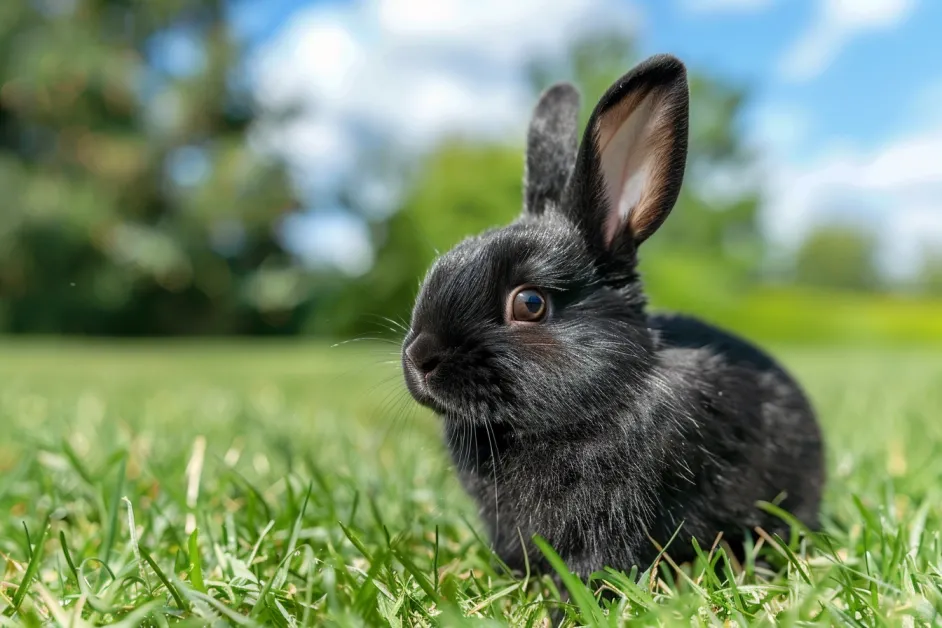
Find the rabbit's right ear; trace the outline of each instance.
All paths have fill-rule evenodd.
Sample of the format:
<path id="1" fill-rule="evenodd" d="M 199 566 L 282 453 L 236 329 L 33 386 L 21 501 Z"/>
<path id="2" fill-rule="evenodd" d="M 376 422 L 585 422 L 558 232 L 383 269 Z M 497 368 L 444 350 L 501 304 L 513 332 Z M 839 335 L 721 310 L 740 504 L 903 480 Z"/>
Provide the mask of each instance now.
<path id="1" fill-rule="evenodd" d="M 643 62 L 613 84 L 601 99 L 590 117 L 569 186 L 564 210 L 596 249 L 611 249 L 621 244 L 637 247 L 661 225 L 677 200 L 683 178 L 687 152 L 689 95 L 685 66 L 671 55 L 656 55 Z"/>
<path id="2" fill-rule="evenodd" d="M 543 92 L 533 112 L 527 135 L 526 166 L 524 182 L 525 198 L 525 212 L 539 216 L 550 206 L 555 206 L 559 204 L 575 160 L 577 148 L 578 117 L 581 97 L 575 87 L 568 83 L 557 83 Z"/>

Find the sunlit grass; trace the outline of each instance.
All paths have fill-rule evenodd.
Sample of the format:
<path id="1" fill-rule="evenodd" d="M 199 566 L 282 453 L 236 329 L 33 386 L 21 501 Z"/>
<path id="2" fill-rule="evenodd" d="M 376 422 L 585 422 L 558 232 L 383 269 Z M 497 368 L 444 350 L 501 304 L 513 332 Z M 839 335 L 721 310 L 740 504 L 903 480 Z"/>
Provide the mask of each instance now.
<path id="1" fill-rule="evenodd" d="M 440 445 L 436 421 L 406 398 L 394 363 L 396 346 L 201 343 L 65 344 L 49 341 L 0 344 L 0 624 L 209 623 L 303 625 L 460 625 L 465 617 L 512 625 L 540 625 L 559 596 L 547 579 L 507 574 L 482 540 L 474 506 L 461 492 Z M 710 624 L 932 625 L 942 610 L 942 355 L 928 351 L 794 349 L 780 352 L 810 390 L 822 415 L 829 444 L 829 483 L 825 508 L 825 534 L 812 543 L 756 536 L 756 550 L 743 565 L 727 558 L 721 544 L 701 549 L 710 569 L 663 560 L 650 573 L 607 574 L 583 589 L 574 582 L 567 620 L 575 623 Z M 612 598 L 597 602 L 599 589 L 614 591 Z"/>

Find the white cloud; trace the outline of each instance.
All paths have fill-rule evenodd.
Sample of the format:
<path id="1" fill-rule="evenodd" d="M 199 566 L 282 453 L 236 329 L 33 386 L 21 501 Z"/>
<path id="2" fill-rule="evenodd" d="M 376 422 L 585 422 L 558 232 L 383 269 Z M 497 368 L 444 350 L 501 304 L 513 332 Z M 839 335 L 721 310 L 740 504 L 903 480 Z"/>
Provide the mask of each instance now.
<path id="1" fill-rule="evenodd" d="M 554 53 L 574 36 L 603 27 L 621 30 L 631 29 L 636 25 L 637 13 L 629 3 L 610 0 L 565 0 L 554 2 L 543 2 L 538 0 L 421 0 L 373 0 L 381 29 L 390 37 L 426 46 L 463 51 L 475 57 L 518 67 L 534 53 L 545 52 Z"/>
<path id="2" fill-rule="evenodd" d="M 926 246 L 942 247 L 942 107 L 942 83 L 928 84 L 915 96 L 904 133 L 876 148 L 866 150 L 845 141 L 832 139 L 809 160 L 807 152 L 813 145 L 810 112 L 788 107 L 770 107 L 760 112 L 752 127 L 764 150 L 766 179 L 766 231 L 787 248 L 795 248 L 815 225 L 834 220 L 855 223 L 875 231 L 879 240 L 879 257 L 885 271 L 895 278 L 905 278 L 918 269 Z M 788 79 L 808 79 L 823 72 L 845 43 L 857 34 L 892 28 L 907 20 L 914 6 L 914 0 L 823 0 L 817 24 L 793 47 L 782 66 Z"/>
<path id="3" fill-rule="evenodd" d="M 249 137 L 250 144 L 264 153 L 285 155 L 296 183 L 302 191 L 312 194 L 328 189 L 356 165 L 356 149 L 355 142 L 336 119 L 329 116 L 301 116 L 284 125 L 269 121 L 258 124 L 251 130 Z"/>
<path id="4" fill-rule="evenodd" d="M 803 108 L 796 105 L 780 103 L 764 103 L 747 111 L 743 121 L 748 130 L 745 139 L 747 145 L 756 155 L 755 161 L 745 166 L 739 165 L 733 168 L 711 169 L 696 179 L 696 184 L 709 201 L 718 204 L 731 202 L 755 191 L 757 186 L 764 186 L 771 173 L 780 172 L 782 163 L 789 163 L 801 158 L 802 153 L 806 151 L 812 128 L 811 114 Z M 693 172 L 688 172 L 684 180 L 692 181 Z"/>
<path id="5" fill-rule="evenodd" d="M 750 120 L 750 139 L 761 156 L 761 176 L 766 199 L 764 218 L 766 232 L 786 249 L 794 249 L 815 225 L 836 220 L 855 223 L 875 231 L 879 239 L 881 260 L 886 271 L 897 277 L 904 277 L 918 269 L 926 246 L 942 247 L 942 93 L 941 84 L 930 81 L 914 95 L 908 125 L 897 136 L 874 148 L 864 149 L 849 142 L 833 139 L 821 145 L 811 111 L 789 104 L 766 104 Z"/>
<path id="6" fill-rule="evenodd" d="M 942 247 L 942 153 L 942 124 L 935 129 L 898 138 L 875 150 L 863 151 L 837 146 L 823 153 L 816 159 L 800 165 L 789 165 L 771 158 L 767 163 L 767 231 L 788 248 L 796 246 L 804 235 L 817 224 L 836 219 L 853 222 L 875 229 L 880 239 L 886 270 L 895 276 L 904 276 L 917 268 L 923 246 L 930 242 Z"/>
<path id="7" fill-rule="evenodd" d="M 779 103 L 761 105 L 748 113 L 748 121 L 751 126 L 751 134 L 761 142 L 760 151 L 772 150 L 780 157 L 789 158 L 798 154 L 807 142 L 812 129 L 812 115 L 805 108 L 792 104 Z"/>
<path id="8" fill-rule="evenodd" d="M 370 242 L 368 228 L 362 220 L 342 210 L 331 210 L 315 213 L 290 215 L 281 226 L 280 230 L 288 249 L 312 266 L 327 264 L 334 266 L 350 276 L 358 276 L 366 272 L 373 265 L 373 252 Z"/>
<path id="9" fill-rule="evenodd" d="M 843 47 L 856 36 L 869 32 L 890 30 L 899 26 L 909 18 L 915 8 L 916 0 L 818 0 L 817 13 L 808 29 L 789 48 L 781 60 L 781 71 L 785 78 L 798 81 L 811 79 L 821 75 L 840 53 Z"/>
<path id="10" fill-rule="evenodd" d="M 363 0 L 344 5 L 318 4 L 303 10 L 250 61 L 257 96 L 262 106 L 274 110 L 296 107 L 301 113 L 286 120 L 271 120 L 253 131 L 252 144 L 287 158 L 300 189 L 315 193 L 355 172 L 361 157 L 368 157 L 376 149 L 394 145 L 399 156 L 419 153 L 450 133 L 521 142 L 533 99 L 524 76 L 526 64 L 537 55 L 558 55 L 575 38 L 597 32 L 635 32 L 640 14 L 625 0 Z M 306 259 L 328 261 L 356 275 L 368 261 L 368 234 L 357 224 L 313 214 L 293 220 L 284 231 L 291 247 Z"/>
<path id="11" fill-rule="evenodd" d="M 523 133 L 523 125 L 533 103 L 523 78 L 524 64 L 536 54 L 557 54 L 576 36 L 611 29 L 630 33 L 638 23 L 638 12 L 625 0 L 559 0 L 548 3 L 538 0 L 366 0 L 348 5 L 318 5 L 303 11 L 258 55 L 253 64 L 261 104 L 275 108 L 300 103 L 306 114 L 283 127 L 284 152 L 308 169 L 319 170 L 331 152 L 322 150 L 322 142 L 310 144 L 297 138 L 315 128 L 332 127 L 332 142 L 354 146 L 362 132 L 408 148 L 422 149 L 448 133 L 470 133 L 490 137 L 506 137 L 509 131 Z"/>
<path id="12" fill-rule="evenodd" d="M 745 13 L 755 13 L 769 8 L 774 4 L 775 0 L 683 0 L 682 7 L 690 13 L 697 14 L 722 14 Z"/>

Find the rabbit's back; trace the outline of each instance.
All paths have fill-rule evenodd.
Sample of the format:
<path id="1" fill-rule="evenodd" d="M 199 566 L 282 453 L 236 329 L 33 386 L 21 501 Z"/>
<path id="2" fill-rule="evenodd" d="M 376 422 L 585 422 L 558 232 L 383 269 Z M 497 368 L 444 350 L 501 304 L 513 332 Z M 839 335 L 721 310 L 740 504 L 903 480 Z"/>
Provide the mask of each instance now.
<path id="1" fill-rule="evenodd" d="M 667 486 L 662 498 L 662 512 L 684 512 L 687 533 L 709 543 L 709 535 L 723 529 L 729 539 L 730 525 L 738 522 L 745 531 L 758 525 L 770 532 L 785 532 L 784 522 L 756 508 L 756 501 L 776 501 L 771 493 L 779 493 L 779 505 L 812 529 L 818 526 L 817 514 L 825 475 L 822 436 L 812 407 L 801 387 L 779 363 L 748 341 L 693 317 L 678 315 L 653 315 L 648 324 L 657 339 L 662 367 L 676 378 L 676 391 L 683 390 L 698 417 L 696 432 L 685 435 L 685 454 L 699 461 L 694 485 L 675 484 L 676 491 Z M 669 535 L 677 522 L 675 517 L 659 517 L 660 536 Z"/>
<path id="2" fill-rule="evenodd" d="M 658 314 L 649 317 L 650 328 L 655 332 L 660 346 L 681 349 L 707 349 L 724 357 L 727 362 L 763 371 L 775 371 L 787 376 L 785 369 L 769 355 L 756 346 L 742 338 L 694 317 L 680 314 Z"/>

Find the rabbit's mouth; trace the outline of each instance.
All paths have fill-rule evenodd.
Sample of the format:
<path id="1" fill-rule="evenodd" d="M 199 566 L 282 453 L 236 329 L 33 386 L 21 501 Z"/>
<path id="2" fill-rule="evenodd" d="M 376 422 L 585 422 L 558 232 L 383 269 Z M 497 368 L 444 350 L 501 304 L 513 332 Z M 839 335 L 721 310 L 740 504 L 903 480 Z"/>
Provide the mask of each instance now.
<path id="1" fill-rule="evenodd" d="M 409 334 L 404 342 L 401 359 L 403 374 L 409 392 L 417 402 L 443 416 L 459 416 L 467 418 L 474 416 L 487 416 L 493 412 L 497 403 L 492 394 L 495 389 L 499 387 L 489 351 L 467 340 L 460 346 L 448 346 L 436 333 L 420 330 Z"/>
<path id="2" fill-rule="evenodd" d="M 431 409 L 437 413 L 442 414 L 446 411 L 444 404 L 433 392 L 433 379 L 437 376 L 438 366 L 427 361 L 418 363 L 414 357 L 405 351 L 402 358 L 402 366 L 406 385 L 409 392 L 418 403 Z"/>
<path id="3" fill-rule="evenodd" d="M 408 339 L 404 345 L 402 355 L 402 364 L 407 387 L 414 398 L 421 404 L 426 406 L 439 413 L 443 413 L 445 409 L 441 400 L 433 392 L 435 380 L 440 377 L 441 366 L 446 357 L 447 352 L 436 336 L 427 332 L 420 332 Z"/>
<path id="4" fill-rule="evenodd" d="M 430 372 L 422 372 L 407 356 L 403 360 L 403 368 L 405 380 L 407 388 L 414 399 L 422 405 L 429 408 L 439 414 L 444 414 L 447 409 L 443 401 L 435 396 L 433 392 L 430 380 L 434 378 L 434 371 Z"/>

